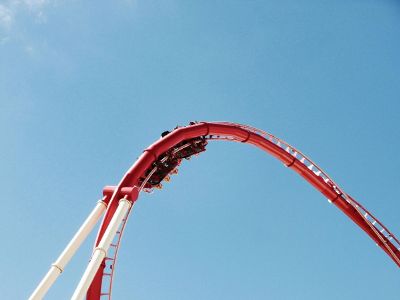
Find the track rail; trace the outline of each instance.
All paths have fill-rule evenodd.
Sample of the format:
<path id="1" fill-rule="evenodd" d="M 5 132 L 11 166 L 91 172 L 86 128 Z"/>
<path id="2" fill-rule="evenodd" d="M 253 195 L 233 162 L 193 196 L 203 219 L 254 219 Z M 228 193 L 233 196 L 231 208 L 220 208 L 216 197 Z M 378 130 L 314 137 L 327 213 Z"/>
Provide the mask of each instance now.
<path id="1" fill-rule="evenodd" d="M 186 140 L 198 137 L 204 137 L 209 141 L 217 140 L 238 142 L 251 144 L 270 154 L 282 162 L 287 167 L 295 171 L 319 191 L 332 203 L 342 211 L 373 239 L 378 246 L 383 249 L 394 262 L 400 267 L 400 242 L 384 225 L 365 208 L 342 189 L 313 161 L 297 149 L 273 135 L 250 126 L 225 122 L 202 122 L 192 123 L 188 126 L 178 128 L 148 147 L 124 176 L 115 190 L 110 201 L 96 240 L 95 247 L 99 243 L 116 209 L 118 201 L 122 194 L 122 188 L 136 186 L 140 187 L 140 191 L 150 191 L 143 187 L 157 168 L 155 166 L 148 175 L 144 176 L 145 171 L 149 169 L 157 159 L 171 149 L 175 149 L 170 153 L 186 147 L 186 144 L 181 145 L 178 149 L 174 147 Z M 87 293 L 87 300 L 111 299 L 112 281 L 119 247 L 123 231 L 130 211 L 129 211 L 115 238 L 115 242 L 109 254 L 100 267 Z M 142 177 L 146 177 L 144 181 L 140 182 Z"/>

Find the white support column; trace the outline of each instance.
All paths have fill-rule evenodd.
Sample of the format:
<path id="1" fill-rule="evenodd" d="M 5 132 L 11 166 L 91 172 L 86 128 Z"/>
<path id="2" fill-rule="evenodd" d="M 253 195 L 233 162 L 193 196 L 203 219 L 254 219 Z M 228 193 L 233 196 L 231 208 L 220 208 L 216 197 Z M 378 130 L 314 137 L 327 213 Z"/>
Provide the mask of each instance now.
<path id="1" fill-rule="evenodd" d="M 38 300 L 43 298 L 49 289 L 54 283 L 58 277 L 63 271 L 66 266 L 75 253 L 82 243 L 93 229 L 96 224 L 106 209 L 107 206 L 106 203 L 99 199 L 98 203 L 82 225 L 56 261 L 52 264 L 50 269 L 30 297 L 29 300 Z"/>
<path id="2" fill-rule="evenodd" d="M 101 263 L 106 256 L 107 252 L 118 229 L 123 219 L 126 215 L 130 208 L 132 204 L 132 202 L 124 198 L 119 200 L 119 204 L 101 240 L 98 245 L 94 250 L 92 257 L 77 287 L 71 299 L 72 300 L 80 300 L 84 298 L 90 285 L 92 282 L 94 277 L 98 270 Z"/>

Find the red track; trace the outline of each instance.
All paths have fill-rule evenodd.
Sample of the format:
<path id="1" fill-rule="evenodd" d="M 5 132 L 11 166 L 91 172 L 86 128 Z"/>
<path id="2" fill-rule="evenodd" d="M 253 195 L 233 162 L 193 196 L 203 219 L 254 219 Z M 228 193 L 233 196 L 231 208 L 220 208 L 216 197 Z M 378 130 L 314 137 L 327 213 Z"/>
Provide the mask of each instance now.
<path id="1" fill-rule="evenodd" d="M 127 172 L 113 193 L 111 198 L 105 196 L 105 201 L 109 199 L 107 211 L 101 225 L 96 241 L 97 246 L 107 227 L 117 207 L 119 199 L 123 197 L 122 188 L 139 186 L 139 178 L 143 176 L 145 172 L 159 156 L 184 140 L 205 136 L 209 140 L 222 140 L 233 141 L 251 144 L 267 152 L 282 162 L 286 166 L 294 170 L 325 196 L 351 219 L 375 241 L 400 268 L 400 242 L 382 223 L 344 191 L 318 166 L 298 150 L 272 135 L 257 129 L 244 125 L 222 122 L 201 122 L 177 129 L 149 146 Z M 127 215 L 115 238 L 115 242 L 111 247 L 107 257 L 100 267 L 87 293 L 87 300 L 110 299 L 111 295 L 112 279 L 118 250 L 123 230 L 126 223 Z"/>

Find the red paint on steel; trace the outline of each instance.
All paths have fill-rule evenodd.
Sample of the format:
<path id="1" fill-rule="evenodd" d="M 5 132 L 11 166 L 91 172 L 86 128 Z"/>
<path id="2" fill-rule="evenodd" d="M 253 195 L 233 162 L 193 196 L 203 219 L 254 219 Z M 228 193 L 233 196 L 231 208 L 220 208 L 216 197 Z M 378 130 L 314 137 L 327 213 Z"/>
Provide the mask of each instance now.
<path id="1" fill-rule="evenodd" d="M 95 245 L 98 245 L 117 207 L 119 199 L 126 195 L 126 189 L 138 185 L 139 179 L 157 158 L 162 154 L 184 140 L 210 135 L 209 139 L 229 140 L 251 144 L 267 152 L 295 171 L 331 201 L 373 239 L 390 257 L 400 268 L 400 251 L 398 247 L 400 243 L 387 228 L 351 197 L 345 193 L 314 163 L 299 151 L 283 141 L 269 134 L 248 126 L 233 123 L 211 122 L 201 122 L 177 129 L 157 141 L 148 147 L 123 177 L 113 193 L 96 239 Z M 103 262 L 96 275 L 87 293 L 87 300 L 99 300 L 102 294 L 101 290 L 104 270 L 107 263 Z M 111 298 L 111 290 L 106 295 Z M 133 197 L 132 202 L 136 201 L 136 197 Z"/>

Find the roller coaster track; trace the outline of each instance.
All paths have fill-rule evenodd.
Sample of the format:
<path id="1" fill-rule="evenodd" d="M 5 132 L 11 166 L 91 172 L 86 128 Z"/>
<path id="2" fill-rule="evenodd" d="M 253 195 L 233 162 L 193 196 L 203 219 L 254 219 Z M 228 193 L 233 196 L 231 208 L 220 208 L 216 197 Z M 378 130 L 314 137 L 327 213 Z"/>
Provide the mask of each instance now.
<path id="1" fill-rule="evenodd" d="M 311 159 L 289 144 L 271 134 L 249 126 L 225 122 L 192 122 L 189 126 L 178 127 L 148 147 L 124 176 L 117 187 L 106 187 L 103 192 L 108 206 L 97 236 L 95 247 L 97 247 L 107 228 L 118 206 L 119 199 L 124 198 L 124 190 L 135 187 L 141 192 L 149 192 L 155 187 L 160 187 L 160 184 L 149 184 L 156 173 L 161 164 L 166 164 L 169 159 L 186 148 L 192 147 L 195 139 L 200 138 L 206 143 L 210 141 L 228 141 L 246 143 L 256 146 L 279 160 L 287 167 L 294 170 L 343 212 L 374 240 L 377 245 L 400 267 L 400 242 L 384 225 L 365 208 L 342 189 L 315 163 Z M 115 269 L 115 265 L 123 231 L 132 206 L 127 213 L 115 235 L 114 239 L 88 290 L 87 295 L 87 300 L 111 299 L 112 281 Z M 160 179 L 168 179 L 168 175 Z M 136 198 L 131 200 L 134 204 Z M 175 168 L 171 172 L 176 172 Z"/>

